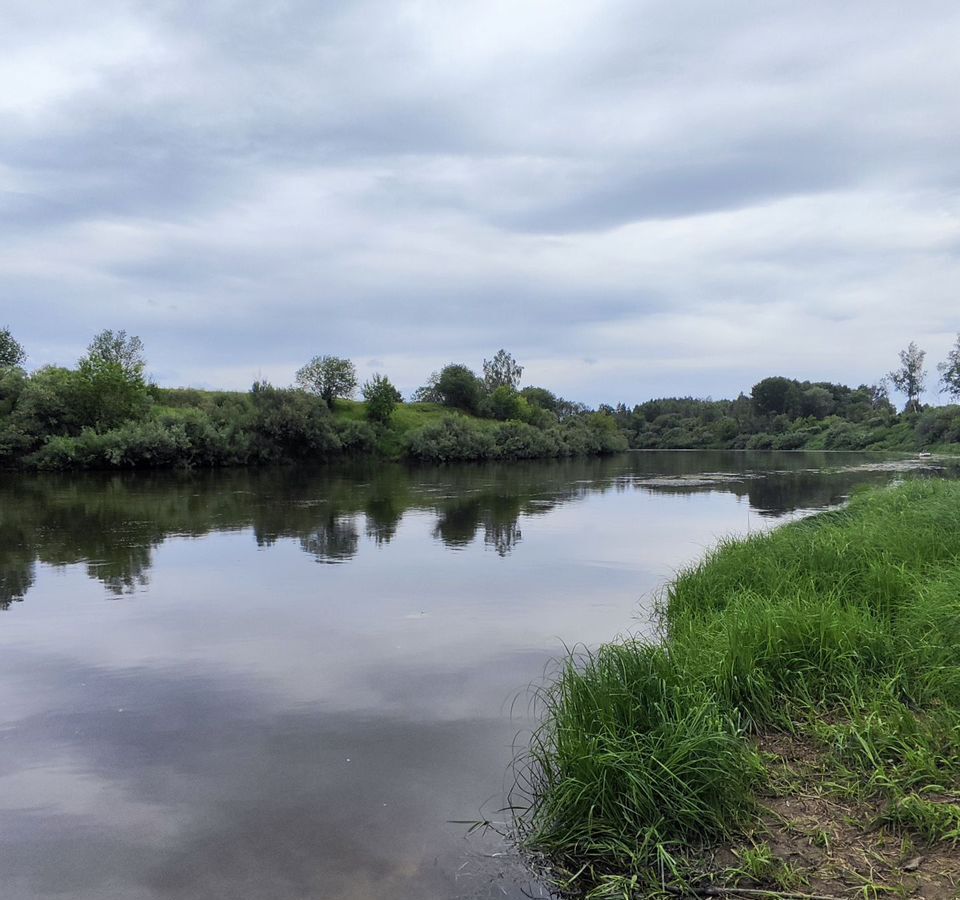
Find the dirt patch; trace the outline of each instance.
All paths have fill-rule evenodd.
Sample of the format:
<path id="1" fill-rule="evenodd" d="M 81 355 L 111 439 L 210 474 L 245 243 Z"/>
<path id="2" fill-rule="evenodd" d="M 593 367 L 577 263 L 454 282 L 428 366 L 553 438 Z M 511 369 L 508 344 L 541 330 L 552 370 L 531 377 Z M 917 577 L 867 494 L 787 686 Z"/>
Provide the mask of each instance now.
<path id="1" fill-rule="evenodd" d="M 881 824 L 885 810 L 883 801 L 852 799 L 833 782 L 818 747 L 810 740 L 781 734 L 767 735 L 758 742 L 770 775 L 768 787 L 761 795 L 762 811 L 757 829 L 745 840 L 719 850 L 715 862 L 725 870 L 723 882 L 726 886 L 763 888 L 784 894 L 802 894 L 849 898 L 907 897 L 928 900 L 956 900 L 960 895 L 960 848 L 949 842 L 930 844 L 910 832 Z"/>

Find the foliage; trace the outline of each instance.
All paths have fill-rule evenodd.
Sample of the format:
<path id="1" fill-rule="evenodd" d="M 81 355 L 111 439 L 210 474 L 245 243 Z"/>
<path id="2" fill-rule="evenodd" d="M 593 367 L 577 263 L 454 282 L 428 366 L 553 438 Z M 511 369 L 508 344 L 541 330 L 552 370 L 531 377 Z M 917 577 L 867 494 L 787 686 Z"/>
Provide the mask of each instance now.
<path id="1" fill-rule="evenodd" d="M 406 437 L 405 452 L 413 458 L 433 462 L 447 462 L 457 460 L 516 459 L 564 456 L 599 455 L 627 450 L 626 440 L 610 417 L 602 414 L 595 415 L 569 420 L 545 430 L 516 420 L 499 423 L 490 423 L 461 416 L 452 416 L 413 431 Z"/>
<path id="2" fill-rule="evenodd" d="M 365 382 L 362 389 L 362 394 L 367 405 L 367 415 L 371 420 L 382 424 L 387 422 L 397 405 L 402 402 L 402 395 L 386 377 L 375 373 L 371 379 Z"/>
<path id="3" fill-rule="evenodd" d="M 924 391 L 927 373 L 924 367 L 925 351 L 920 350 L 916 344 L 911 341 L 907 348 L 899 353 L 900 367 L 890 372 L 888 376 L 893 386 L 907 397 L 905 412 L 918 412 L 920 408 L 920 397 Z"/>
<path id="4" fill-rule="evenodd" d="M 357 388 L 357 377 L 354 364 L 349 359 L 333 356 L 325 355 L 315 357 L 296 372 L 296 383 L 305 390 L 317 394 L 324 399 L 328 406 L 332 407 L 336 398 L 350 398 Z"/>
<path id="5" fill-rule="evenodd" d="M 411 403 L 441 403 L 441 398 L 437 386 L 439 378 L 439 373 L 435 371 L 430 374 L 425 384 L 416 389 L 411 396 Z"/>
<path id="6" fill-rule="evenodd" d="M 756 384 L 752 389 L 751 396 L 756 412 L 761 415 L 795 414 L 799 409 L 799 394 L 797 383 L 791 379 L 776 376 L 764 379 Z"/>
<path id="7" fill-rule="evenodd" d="M 490 407 L 493 418 L 501 420 L 520 419 L 523 409 L 523 399 L 514 388 L 508 385 L 500 385 L 493 390 L 489 398 Z"/>
<path id="8" fill-rule="evenodd" d="M 101 429 L 114 428 L 125 422 L 142 418 L 148 409 L 150 401 L 144 376 L 145 363 L 142 343 L 137 336 L 129 336 L 123 331 L 104 330 L 96 335 L 88 348 L 87 354 L 79 361 L 75 388 L 75 398 L 81 414 L 82 424 Z"/>
<path id="9" fill-rule="evenodd" d="M 530 404 L 553 413 L 557 412 L 558 400 L 555 394 L 546 389 L 541 387 L 529 386 L 520 391 L 521 396 Z"/>
<path id="10" fill-rule="evenodd" d="M 484 383 L 488 393 L 492 393 L 499 388 L 504 387 L 511 389 L 515 392 L 518 389 L 523 370 L 511 354 L 507 353 L 504 349 L 500 349 L 491 360 L 483 360 Z"/>
<path id="11" fill-rule="evenodd" d="M 22 346 L 13 336 L 8 326 L 0 329 L 0 370 L 17 367 L 21 366 L 27 356 Z"/>
<path id="12" fill-rule="evenodd" d="M 632 876 L 651 888 L 667 883 L 683 886 L 695 851 L 750 827 L 763 774 L 750 734 L 780 731 L 821 748 L 828 771 L 817 775 L 819 785 L 834 785 L 888 809 L 887 824 L 934 840 L 956 840 L 960 834 L 960 808 L 955 801 L 934 803 L 927 795 L 958 796 L 960 778 L 960 482 L 918 481 L 855 497 L 848 508 L 789 525 L 773 533 L 725 543 L 670 584 L 663 612 L 666 642 L 625 641 L 571 658 L 544 692 L 545 718 L 532 743 L 524 780 L 518 784 L 519 825 L 526 846 L 547 854 L 569 889 L 588 889 L 610 875 Z"/>
<path id="13" fill-rule="evenodd" d="M 958 333 L 953 346 L 948 353 L 946 361 L 938 364 L 938 370 L 940 374 L 941 392 L 946 393 L 953 398 L 960 401 L 960 333 Z"/>
<path id="14" fill-rule="evenodd" d="M 276 388 L 261 382 L 251 392 L 254 414 L 253 420 L 254 458 L 262 463 L 294 459 L 322 459 L 339 451 L 341 443 L 333 427 L 329 410 L 321 398 L 302 390 Z"/>
<path id="15" fill-rule="evenodd" d="M 461 460 L 481 460 L 494 458 L 495 440 L 492 431 L 479 423 L 462 416 L 450 416 L 439 422 L 424 426 L 410 433 L 405 440 L 405 451 L 411 458 L 433 462 L 447 462 Z"/>
<path id="16" fill-rule="evenodd" d="M 88 347 L 87 354 L 80 362 L 81 369 L 85 364 L 95 367 L 118 367 L 125 378 L 131 381 L 142 380 L 145 367 L 144 350 L 141 338 L 127 334 L 125 330 L 114 332 L 110 330 L 103 330 L 95 336 Z"/>
<path id="17" fill-rule="evenodd" d="M 435 389 L 437 401 L 447 407 L 474 414 L 478 412 L 483 394 L 483 383 L 467 366 L 460 364 L 450 364 L 443 368 L 437 378 Z"/>

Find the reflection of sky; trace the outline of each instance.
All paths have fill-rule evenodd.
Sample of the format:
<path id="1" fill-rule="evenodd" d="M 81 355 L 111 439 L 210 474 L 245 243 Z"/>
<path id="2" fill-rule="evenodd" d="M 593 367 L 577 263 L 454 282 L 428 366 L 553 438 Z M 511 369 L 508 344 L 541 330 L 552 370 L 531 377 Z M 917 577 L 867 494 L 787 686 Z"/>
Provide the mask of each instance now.
<path id="1" fill-rule="evenodd" d="M 343 565 L 320 565 L 293 537 L 259 548 L 250 529 L 166 539 L 154 552 L 147 585 L 119 598 L 88 576 L 84 563 L 56 569 L 42 564 L 26 600 L 0 616 L 0 703 L 4 752 L 0 757 L 0 873 L 4 898 L 223 898 L 503 896 L 495 870 L 471 858 L 490 844 L 463 840 L 464 827 L 448 824 L 499 808 L 515 732 L 529 726 L 525 689 L 568 644 L 595 644 L 629 628 L 643 629 L 646 600 L 678 567 L 697 558 L 722 535 L 766 526 L 738 496 L 720 492 L 674 494 L 632 489 L 587 494 L 582 500 L 518 519 L 521 542 L 512 554 L 500 556 L 482 535 L 455 551 L 434 536 L 434 514 L 408 510 L 390 543 L 376 543 L 357 516 L 358 554 Z"/>

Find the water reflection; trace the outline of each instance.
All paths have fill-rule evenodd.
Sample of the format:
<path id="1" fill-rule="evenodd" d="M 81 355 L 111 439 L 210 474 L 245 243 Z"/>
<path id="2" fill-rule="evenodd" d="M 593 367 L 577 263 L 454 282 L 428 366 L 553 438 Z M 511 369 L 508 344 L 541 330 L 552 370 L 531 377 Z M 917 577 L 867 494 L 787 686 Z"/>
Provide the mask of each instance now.
<path id="1" fill-rule="evenodd" d="M 917 468 L 917 463 L 872 454 L 687 452 L 630 453 L 616 458 L 430 469 L 383 465 L 317 471 L 285 469 L 168 475 L 0 476 L 0 608 L 23 599 L 33 585 L 37 560 L 55 567 L 83 563 L 89 575 L 118 596 L 148 585 L 153 551 L 171 536 L 199 536 L 218 531 L 252 529 L 257 545 L 266 548 L 283 539 L 296 539 L 303 551 L 322 563 L 344 563 L 359 553 L 362 533 L 377 547 L 392 541 L 404 516 L 412 511 L 428 513 L 434 520 L 432 535 L 452 550 L 467 547 L 479 538 L 500 556 L 507 556 L 522 539 L 521 519 L 532 519 L 592 494 L 633 490 L 655 494 L 729 493 L 746 500 L 759 515 L 776 517 L 801 509 L 819 509 L 840 502 L 858 485 L 886 483 L 903 468 Z M 940 469 L 939 464 L 927 462 L 923 469 Z"/>
<path id="2" fill-rule="evenodd" d="M 875 456 L 635 453 L 618 459 L 427 469 L 386 466 L 324 471 L 284 470 L 144 476 L 0 477 L 0 598 L 8 611 L 0 619 L 0 878 L 4 900 L 208 900 L 212 898 L 447 900 L 522 896 L 530 878 L 491 836 L 470 838 L 449 821 L 491 815 L 505 803 L 505 779 L 517 732 L 530 727 L 523 691 L 567 644 L 600 642 L 629 627 L 644 629 L 642 597 L 723 535 L 766 517 L 837 503 L 858 484 L 890 481 L 899 470 Z"/>

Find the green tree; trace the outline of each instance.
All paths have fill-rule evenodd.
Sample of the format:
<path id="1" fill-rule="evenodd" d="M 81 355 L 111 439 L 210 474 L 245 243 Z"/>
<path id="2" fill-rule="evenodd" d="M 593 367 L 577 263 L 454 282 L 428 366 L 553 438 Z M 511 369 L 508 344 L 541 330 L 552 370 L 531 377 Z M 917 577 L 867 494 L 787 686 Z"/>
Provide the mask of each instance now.
<path id="1" fill-rule="evenodd" d="M 940 374 L 941 392 L 946 393 L 956 400 L 960 400 L 960 334 L 958 332 L 954 345 L 948 353 L 946 361 L 938 364 L 938 370 Z"/>
<path id="2" fill-rule="evenodd" d="M 143 374 L 145 367 L 142 341 L 136 336 L 128 336 L 125 331 L 104 330 L 96 335 L 88 348 L 87 354 L 79 361 L 78 374 L 80 401 L 84 423 L 93 425 L 99 429 L 109 429 L 129 420 L 141 418 L 149 406 L 150 400 Z"/>
<path id="3" fill-rule="evenodd" d="M 430 374 L 426 383 L 415 390 L 411 396 L 411 402 L 418 403 L 438 403 L 443 402 L 437 386 L 439 379 L 439 373 L 435 371 Z"/>
<path id="4" fill-rule="evenodd" d="M 523 389 L 520 393 L 530 404 L 551 412 L 556 411 L 558 398 L 550 391 L 541 387 L 530 386 Z"/>
<path id="5" fill-rule="evenodd" d="M 783 414 L 792 415 L 796 413 L 799 403 L 799 392 L 796 380 L 778 376 L 763 379 L 752 387 L 751 396 L 755 410 L 760 415 L 774 416 Z"/>
<path id="6" fill-rule="evenodd" d="M 924 368 L 925 351 L 920 350 L 912 340 L 906 349 L 899 352 L 899 356 L 901 365 L 898 369 L 891 371 L 888 375 L 889 380 L 897 390 L 906 395 L 907 401 L 904 412 L 916 412 L 920 410 L 920 398 L 925 388 L 925 380 L 928 373 Z"/>
<path id="7" fill-rule="evenodd" d="M 20 366 L 26 358 L 25 352 L 22 346 L 13 336 L 9 328 L 5 327 L 0 330 L 0 369 L 14 368 Z"/>
<path id="8" fill-rule="evenodd" d="M 440 403 L 446 406 L 475 414 L 477 413 L 483 393 L 483 383 L 467 366 L 459 364 L 450 364 L 439 373 L 435 387 L 436 395 Z"/>
<path id="9" fill-rule="evenodd" d="M 141 339 L 122 330 L 117 332 L 110 330 L 103 330 L 96 335 L 88 347 L 87 354 L 81 361 L 81 366 L 85 363 L 101 366 L 117 366 L 126 378 L 142 380 L 146 363 L 143 355 L 144 349 Z"/>
<path id="10" fill-rule="evenodd" d="M 367 405 L 367 415 L 372 421 L 383 423 L 389 421 L 391 415 L 397 404 L 402 402 L 402 396 L 388 378 L 375 373 L 371 379 L 365 382 L 362 388 L 362 394 Z"/>
<path id="11" fill-rule="evenodd" d="M 523 370 L 514 357 L 501 348 L 490 361 L 484 359 L 483 363 L 484 381 L 487 391 L 491 393 L 500 387 L 508 387 L 516 391 L 519 385 Z"/>
<path id="12" fill-rule="evenodd" d="M 523 404 L 517 390 L 506 384 L 496 387 L 490 396 L 490 407 L 493 417 L 500 420 L 520 419 Z"/>
<path id="13" fill-rule="evenodd" d="M 801 416 L 822 419 L 831 414 L 834 410 L 835 403 L 834 398 L 830 391 L 818 385 L 813 385 L 803 390 L 799 396 L 799 411 Z"/>
<path id="14" fill-rule="evenodd" d="M 349 359 L 325 355 L 315 357 L 295 373 L 297 384 L 306 391 L 317 394 L 325 400 L 328 406 L 332 408 L 335 398 L 347 398 L 352 397 L 357 387 L 357 378 L 355 366 Z"/>

